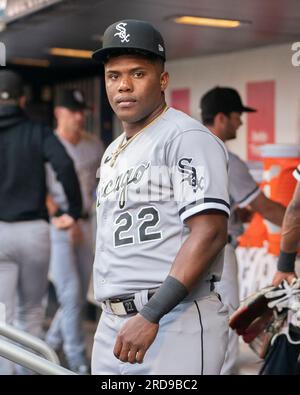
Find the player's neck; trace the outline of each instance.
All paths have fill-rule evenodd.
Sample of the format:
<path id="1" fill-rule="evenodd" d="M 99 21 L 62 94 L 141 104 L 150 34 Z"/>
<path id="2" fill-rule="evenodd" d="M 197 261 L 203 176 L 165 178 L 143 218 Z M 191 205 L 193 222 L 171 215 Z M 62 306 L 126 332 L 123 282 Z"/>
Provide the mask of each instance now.
<path id="1" fill-rule="evenodd" d="M 143 129 L 156 119 L 159 115 L 163 113 L 166 108 L 166 104 L 164 100 L 156 109 L 144 118 L 134 123 L 122 122 L 122 124 L 125 134 L 128 139 L 132 137 Z"/>
<path id="2" fill-rule="evenodd" d="M 219 129 L 213 126 L 207 125 L 207 127 L 211 132 L 225 143 L 226 141 L 226 139 L 223 133 L 218 130 Z"/>

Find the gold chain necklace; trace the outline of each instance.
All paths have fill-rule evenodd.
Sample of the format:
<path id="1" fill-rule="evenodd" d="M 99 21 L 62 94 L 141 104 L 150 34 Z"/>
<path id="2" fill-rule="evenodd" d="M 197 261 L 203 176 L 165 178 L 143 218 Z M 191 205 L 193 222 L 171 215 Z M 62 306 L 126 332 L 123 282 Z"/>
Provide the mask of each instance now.
<path id="1" fill-rule="evenodd" d="M 112 156 L 110 162 L 110 166 L 113 167 L 118 157 L 122 151 L 124 151 L 127 146 L 137 137 L 149 126 L 154 123 L 157 119 L 165 113 L 169 107 L 166 105 L 161 113 L 154 118 L 150 123 L 146 125 L 138 132 L 125 142 L 126 138 L 126 135 L 125 135 L 115 151 L 112 154 Z"/>

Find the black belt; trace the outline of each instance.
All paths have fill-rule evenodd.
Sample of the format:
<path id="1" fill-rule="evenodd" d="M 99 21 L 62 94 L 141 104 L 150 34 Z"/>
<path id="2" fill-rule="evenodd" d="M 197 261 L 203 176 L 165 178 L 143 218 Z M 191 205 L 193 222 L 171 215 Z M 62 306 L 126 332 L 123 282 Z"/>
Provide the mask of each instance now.
<path id="1" fill-rule="evenodd" d="M 54 217 L 58 217 L 62 215 L 68 213 L 64 211 L 59 208 L 58 208 L 54 214 L 53 215 Z M 87 220 L 91 218 L 91 215 L 89 213 L 85 212 L 80 215 L 80 219 Z"/>
<path id="2" fill-rule="evenodd" d="M 112 298 L 104 302 L 105 304 L 109 306 L 113 313 L 117 315 L 123 315 L 136 313 L 139 311 L 138 310 L 135 303 L 135 294 L 128 294 L 130 295 L 119 296 L 121 297 Z M 153 296 L 157 289 L 157 288 L 148 291 L 148 300 Z"/>

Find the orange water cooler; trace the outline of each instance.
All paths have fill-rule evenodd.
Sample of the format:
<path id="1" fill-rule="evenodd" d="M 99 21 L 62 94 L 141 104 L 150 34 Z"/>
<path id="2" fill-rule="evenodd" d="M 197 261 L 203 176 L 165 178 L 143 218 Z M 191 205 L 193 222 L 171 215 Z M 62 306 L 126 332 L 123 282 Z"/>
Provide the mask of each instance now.
<path id="1" fill-rule="evenodd" d="M 275 201 L 287 206 L 291 199 L 296 185 L 296 181 L 292 174 L 294 170 L 300 162 L 300 147 L 293 145 L 269 144 L 261 147 L 262 158 L 263 162 L 263 182 L 261 186 L 266 196 Z M 268 243 L 268 252 L 274 255 L 278 255 L 280 250 L 280 227 L 273 224 L 268 221 L 262 219 L 260 215 L 256 214 L 249 225 L 245 233 L 240 240 L 240 245 L 247 247 L 261 247 L 266 239 Z"/>

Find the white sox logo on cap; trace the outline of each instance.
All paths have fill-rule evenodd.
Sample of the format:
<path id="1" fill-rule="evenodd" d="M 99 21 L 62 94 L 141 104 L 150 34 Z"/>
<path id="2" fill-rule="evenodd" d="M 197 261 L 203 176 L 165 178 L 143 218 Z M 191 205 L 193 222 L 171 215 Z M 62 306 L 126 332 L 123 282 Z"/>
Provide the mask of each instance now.
<path id="1" fill-rule="evenodd" d="M 81 92 L 77 90 L 76 89 L 73 93 L 73 95 L 76 101 L 77 101 L 81 103 L 84 101 L 83 97 Z"/>
<path id="2" fill-rule="evenodd" d="M 122 22 L 117 25 L 116 26 L 116 30 L 118 30 L 118 33 L 115 33 L 114 36 L 119 36 L 121 40 L 122 44 L 124 42 L 129 42 L 130 40 L 129 41 L 130 34 L 127 34 L 125 27 L 128 24 Z"/>

